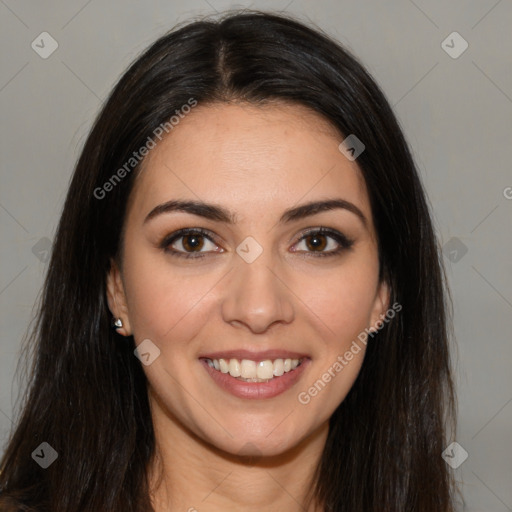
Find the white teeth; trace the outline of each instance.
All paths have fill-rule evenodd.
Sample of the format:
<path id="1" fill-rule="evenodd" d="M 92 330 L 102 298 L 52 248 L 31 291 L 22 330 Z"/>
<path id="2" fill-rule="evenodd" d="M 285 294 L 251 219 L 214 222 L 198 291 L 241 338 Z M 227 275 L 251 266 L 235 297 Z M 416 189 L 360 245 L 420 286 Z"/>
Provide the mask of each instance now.
<path id="1" fill-rule="evenodd" d="M 282 376 L 284 373 L 284 363 L 283 359 L 278 359 L 274 362 L 273 367 L 273 375 L 276 376 Z"/>
<path id="2" fill-rule="evenodd" d="M 260 379 L 269 379 L 273 378 L 273 365 L 272 361 L 268 360 L 264 360 L 266 361 L 260 361 L 257 365 L 257 377 Z"/>
<path id="3" fill-rule="evenodd" d="M 229 362 L 223 359 L 220 359 L 219 362 L 220 371 L 223 373 L 228 373 L 229 371 Z"/>
<path id="4" fill-rule="evenodd" d="M 255 361 L 244 359 L 241 362 L 241 377 L 248 379 L 251 378 L 256 378 L 257 376 L 256 365 Z"/>
<path id="5" fill-rule="evenodd" d="M 241 366 L 238 360 L 232 358 L 229 362 L 229 374 L 233 377 L 240 377 L 241 375 Z"/>
<path id="6" fill-rule="evenodd" d="M 257 362 L 252 360 L 244 359 L 240 361 L 236 359 L 232 359 L 228 360 L 224 359 L 207 359 L 208 365 L 223 373 L 228 373 L 233 377 L 246 381 L 257 382 L 268 381 L 275 377 L 279 377 L 286 373 L 295 369 L 302 362 L 298 359 L 287 359 L 265 360 Z"/>

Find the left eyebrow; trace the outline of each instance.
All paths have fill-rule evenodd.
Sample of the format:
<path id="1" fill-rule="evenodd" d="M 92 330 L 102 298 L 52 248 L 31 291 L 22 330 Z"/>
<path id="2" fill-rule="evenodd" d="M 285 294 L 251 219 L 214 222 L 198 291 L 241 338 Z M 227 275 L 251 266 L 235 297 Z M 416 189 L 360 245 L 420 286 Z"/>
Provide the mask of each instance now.
<path id="1" fill-rule="evenodd" d="M 330 199 L 332 200 L 318 201 L 311 202 L 285 211 L 279 222 L 280 224 L 294 221 L 313 215 L 326 211 L 338 209 L 345 209 L 355 214 L 367 229 L 367 219 L 361 210 L 354 204 L 343 199 Z"/>
<path id="2" fill-rule="evenodd" d="M 153 208 L 144 220 L 144 224 L 150 220 L 160 215 L 177 211 L 184 212 L 199 216 L 214 221 L 230 224 L 237 224 L 237 215 L 222 207 L 212 204 L 196 201 L 171 200 Z M 367 229 L 367 220 L 364 214 L 357 206 L 350 202 L 343 199 L 331 199 L 322 201 L 314 201 L 286 210 L 281 217 L 279 221 L 280 224 L 293 222 L 322 212 L 338 209 L 344 209 L 353 213 L 358 217 Z"/>

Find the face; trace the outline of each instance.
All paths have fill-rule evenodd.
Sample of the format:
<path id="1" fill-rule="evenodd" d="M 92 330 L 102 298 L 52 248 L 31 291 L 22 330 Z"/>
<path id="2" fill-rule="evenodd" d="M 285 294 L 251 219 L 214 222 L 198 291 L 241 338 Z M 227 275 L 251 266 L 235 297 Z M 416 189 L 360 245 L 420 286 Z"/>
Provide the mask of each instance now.
<path id="1" fill-rule="evenodd" d="M 356 161 L 350 161 L 337 149 L 343 137 L 319 115 L 299 105 L 252 106 L 245 104 L 196 106 L 148 156 L 136 181 L 127 210 L 122 262 L 113 266 L 108 278 L 108 298 L 112 313 L 123 320 L 122 335 L 133 335 L 143 357 L 154 423 L 184 432 L 231 454 L 244 453 L 275 455 L 306 441 L 322 428 L 353 385 L 364 358 L 365 344 L 358 342 L 359 351 L 351 350 L 361 333 L 375 324 L 388 307 L 388 287 L 380 281 L 376 238 L 366 186 Z"/>

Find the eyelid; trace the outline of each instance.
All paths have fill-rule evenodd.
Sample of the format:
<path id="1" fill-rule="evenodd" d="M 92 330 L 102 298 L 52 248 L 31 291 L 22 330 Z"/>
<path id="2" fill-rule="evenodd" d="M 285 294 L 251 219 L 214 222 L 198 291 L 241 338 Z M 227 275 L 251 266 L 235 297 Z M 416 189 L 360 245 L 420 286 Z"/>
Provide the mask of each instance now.
<path id="1" fill-rule="evenodd" d="M 342 232 L 334 229 L 321 226 L 317 227 L 309 228 L 302 232 L 299 239 L 296 243 L 313 234 L 320 234 L 328 236 L 335 239 L 339 244 L 343 246 L 349 247 L 356 241 L 347 236 Z"/>
<path id="2" fill-rule="evenodd" d="M 346 236 L 344 233 L 335 229 L 322 226 L 319 227 L 309 228 L 301 233 L 300 238 L 294 244 L 294 246 L 298 244 L 311 235 L 318 234 L 334 239 L 338 246 L 336 249 L 328 251 L 294 251 L 302 254 L 304 258 L 333 257 L 351 250 L 355 242 L 355 240 Z"/>
<path id="3" fill-rule="evenodd" d="M 159 248 L 166 250 L 171 253 L 176 254 L 194 254 L 194 253 L 187 253 L 182 251 L 170 250 L 167 249 L 171 244 L 187 235 L 192 234 L 199 234 L 206 238 L 210 241 L 216 245 L 220 245 L 215 241 L 215 235 L 211 232 L 203 228 L 184 228 L 176 231 L 164 237 L 159 244 Z M 198 254 L 202 253 L 195 253 Z"/>

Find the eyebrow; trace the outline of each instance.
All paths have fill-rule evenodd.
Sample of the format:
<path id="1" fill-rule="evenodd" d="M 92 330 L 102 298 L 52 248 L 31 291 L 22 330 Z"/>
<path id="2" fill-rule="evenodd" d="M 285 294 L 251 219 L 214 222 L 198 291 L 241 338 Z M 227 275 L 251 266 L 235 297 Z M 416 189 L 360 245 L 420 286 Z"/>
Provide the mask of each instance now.
<path id="1" fill-rule="evenodd" d="M 214 221 L 230 224 L 237 224 L 237 218 L 235 214 L 220 206 L 199 201 L 181 200 L 171 200 L 153 208 L 145 218 L 144 224 L 158 216 L 174 212 L 185 212 Z M 352 203 L 343 199 L 331 199 L 311 202 L 286 210 L 282 215 L 279 221 L 279 224 L 289 223 L 295 221 L 326 211 L 338 209 L 343 209 L 353 213 L 358 217 L 366 228 L 368 227 L 366 217 L 358 207 Z"/>

